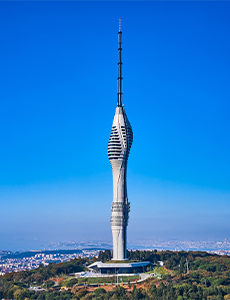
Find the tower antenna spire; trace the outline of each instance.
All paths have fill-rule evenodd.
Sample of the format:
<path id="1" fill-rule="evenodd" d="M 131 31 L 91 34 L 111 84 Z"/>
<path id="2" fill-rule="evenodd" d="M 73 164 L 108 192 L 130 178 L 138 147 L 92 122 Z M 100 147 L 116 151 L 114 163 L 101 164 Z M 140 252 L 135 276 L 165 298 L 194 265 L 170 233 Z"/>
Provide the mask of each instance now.
<path id="1" fill-rule="evenodd" d="M 118 106 L 121 107 L 122 105 L 122 58 L 121 53 L 122 49 L 121 44 L 121 38 L 122 34 L 121 27 L 121 18 L 119 18 L 119 24 L 118 41 L 119 46 L 118 49 Z"/>

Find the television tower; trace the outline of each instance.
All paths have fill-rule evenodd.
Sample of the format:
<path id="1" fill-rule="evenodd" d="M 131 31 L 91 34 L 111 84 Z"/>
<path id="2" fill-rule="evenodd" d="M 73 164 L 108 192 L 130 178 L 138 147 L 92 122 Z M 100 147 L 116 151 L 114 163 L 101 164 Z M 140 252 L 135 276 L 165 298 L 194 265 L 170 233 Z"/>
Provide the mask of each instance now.
<path id="1" fill-rule="evenodd" d="M 113 200 L 112 207 L 111 226 L 113 238 L 113 260 L 123 260 L 127 259 L 126 249 L 127 247 L 127 229 L 130 206 L 127 195 L 127 163 L 129 154 L 133 139 L 133 132 L 124 109 L 122 96 L 122 53 L 121 40 L 122 36 L 121 27 L 121 22 L 119 19 L 118 46 L 118 100 L 109 141 L 108 146 L 108 156 L 112 167 L 113 179 Z"/>

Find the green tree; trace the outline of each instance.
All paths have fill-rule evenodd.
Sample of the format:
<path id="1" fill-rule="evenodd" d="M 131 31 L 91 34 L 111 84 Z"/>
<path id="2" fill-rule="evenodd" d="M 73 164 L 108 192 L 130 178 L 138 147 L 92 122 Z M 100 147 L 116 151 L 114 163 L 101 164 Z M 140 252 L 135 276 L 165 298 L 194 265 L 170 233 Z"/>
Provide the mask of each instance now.
<path id="1" fill-rule="evenodd" d="M 100 296 L 106 294 L 106 290 L 103 288 L 97 288 L 93 293 L 94 296 Z"/>
<path id="2" fill-rule="evenodd" d="M 110 250 L 106 250 L 104 251 L 100 251 L 98 257 L 99 260 L 103 262 L 111 260 L 112 256 L 112 254 Z"/>

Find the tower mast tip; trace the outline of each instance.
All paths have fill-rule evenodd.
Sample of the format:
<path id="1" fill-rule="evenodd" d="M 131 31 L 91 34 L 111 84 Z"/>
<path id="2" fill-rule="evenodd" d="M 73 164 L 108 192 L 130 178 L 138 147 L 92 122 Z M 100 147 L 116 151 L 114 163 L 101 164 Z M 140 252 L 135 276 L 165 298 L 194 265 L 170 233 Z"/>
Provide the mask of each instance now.
<path id="1" fill-rule="evenodd" d="M 118 106 L 121 107 L 122 107 L 122 60 L 121 53 L 122 49 L 121 44 L 121 34 L 122 36 L 121 27 L 121 18 L 119 18 L 119 24 L 118 41 L 118 73 Z"/>

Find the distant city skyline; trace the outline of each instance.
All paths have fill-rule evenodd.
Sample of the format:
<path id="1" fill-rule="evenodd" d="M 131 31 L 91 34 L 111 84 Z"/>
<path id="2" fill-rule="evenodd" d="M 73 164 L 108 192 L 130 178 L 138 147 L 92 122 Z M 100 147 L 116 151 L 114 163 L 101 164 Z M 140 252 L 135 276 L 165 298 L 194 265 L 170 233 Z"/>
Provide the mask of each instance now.
<path id="1" fill-rule="evenodd" d="M 134 141 L 128 167 L 128 196 L 132 206 L 129 224 L 128 241 L 144 239 L 221 240 L 230 238 L 230 155 L 230 117 L 230 85 L 229 80 L 230 54 L 230 2 L 185 2 L 181 1 L 129 2 L 35 2 L 16 2 L 0 2 L 1 49 L 0 88 L 1 109 L 0 128 L 0 201 L 2 213 L 0 219 L 0 249 L 18 249 L 35 248 L 49 241 L 78 240 L 112 240 L 109 222 L 112 197 L 112 183 L 111 170 L 107 156 L 107 148 L 114 109 L 116 105 L 117 75 L 117 19 L 122 18 L 124 36 L 123 43 L 125 50 L 123 57 L 124 104 L 134 131 Z"/>

